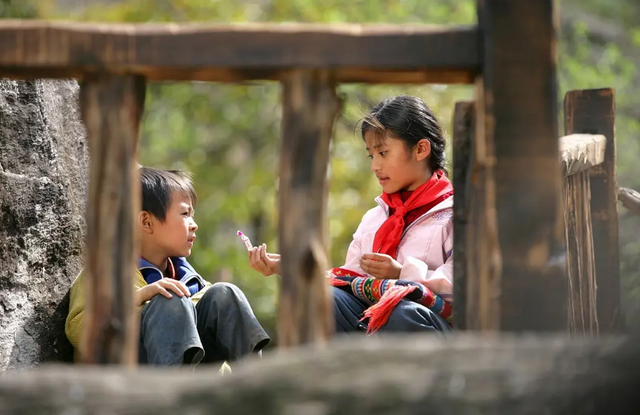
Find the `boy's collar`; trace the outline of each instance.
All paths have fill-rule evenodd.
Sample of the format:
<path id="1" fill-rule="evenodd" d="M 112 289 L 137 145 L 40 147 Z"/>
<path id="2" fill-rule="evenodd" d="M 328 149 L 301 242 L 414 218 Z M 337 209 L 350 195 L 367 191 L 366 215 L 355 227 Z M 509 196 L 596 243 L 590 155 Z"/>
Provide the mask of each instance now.
<path id="1" fill-rule="evenodd" d="M 160 272 L 162 272 L 160 269 L 153 264 L 149 262 L 145 259 L 143 257 L 139 257 L 137 263 L 138 268 L 139 270 L 152 268 Z"/>
<path id="2" fill-rule="evenodd" d="M 174 272 L 174 278 L 188 285 L 192 291 L 192 294 L 194 294 L 204 287 L 207 283 L 195 270 L 184 257 L 170 257 L 168 259 Z M 163 278 L 164 274 L 155 266 L 140 256 L 138 259 L 138 269 L 147 283 L 149 284 L 157 281 Z M 194 291 L 192 290 L 195 286 L 197 289 Z"/>
<path id="3" fill-rule="evenodd" d="M 186 275 L 194 274 L 199 275 L 192 266 L 188 262 L 185 257 L 169 257 L 168 259 L 172 274 L 177 279 L 181 278 Z M 146 260 L 142 257 L 139 257 L 137 262 L 138 270 L 148 269 L 152 269 L 158 272 L 164 276 L 164 272 L 154 265 Z"/>

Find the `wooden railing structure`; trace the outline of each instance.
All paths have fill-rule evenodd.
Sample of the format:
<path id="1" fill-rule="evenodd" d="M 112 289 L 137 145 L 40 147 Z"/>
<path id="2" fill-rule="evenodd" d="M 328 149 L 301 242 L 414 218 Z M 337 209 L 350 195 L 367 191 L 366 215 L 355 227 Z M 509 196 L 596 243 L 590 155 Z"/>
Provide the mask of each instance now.
<path id="1" fill-rule="evenodd" d="M 341 105 L 335 91 L 338 83 L 475 83 L 475 104 L 459 104 L 455 133 L 472 136 L 467 166 L 455 162 L 454 177 L 466 177 L 464 189 L 455 184 L 456 225 L 456 272 L 463 270 L 466 289 L 456 283 L 457 324 L 462 328 L 487 331 L 565 331 L 567 327 L 567 287 L 562 205 L 563 199 L 557 119 L 554 0 L 478 0 L 478 26 L 454 27 L 268 24 L 256 25 L 130 25 L 78 24 L 35 21 L 0 21 L 0 76 L 20 79 L 73 77 L 81 80 L 81 108 L 89 139 L 91 163 L 87 223 L 88 306 L 82 354 L 84 363 L 135 365 L 136 359 L 137 323 L 133 312 L 130 273 L 136 256 L 134 213 L 139 206 L 136 161 L 140 120 L 144 110 L 145 83 L 152 81 L 200 81 L 233 82 L 268 80 L 282 82 L 283 111 L 279 195 L 279 250 L 283 256 L 279 309 L 279 345 L 326 344 L 332 330 L 332 311 L 326 294 L 323 271 L 326 267 L 326 174 L 332 129 Z M 599 215 L 611 203 L 606 182 L 615 176 L 613 149 L 607 142 L 605 163 L 589 170 L 592 195 L 607 194 L 607 199 L 592 198 L 595 262 L 614 271 L 614 264 L 599 261 L 600 255 L 612 261 L 618 251 L 599 249 L 599 237 L 613 238 L 612 218 Z M 571 98 L 567 134 L 598 133 L 612 140 L 612 118 L 591 125 L 590 95 Z M 614 288 L 597 296 L 607 308 L 616 294 Z M 464 124 L 471 113 L 475 122 Z M 463 152 L 456 143 L 456 157 Z"/>
<path id="2" fill-rule="evenodd" d="M 564 108 L 565 136 L 559 139 L 560 170 L 563 177 L 561 195 L 566 253 L 549 259 L 549 265 L 566 269 L 566 277 L 559 281 L 542 277 L 537 288 L 521 299 L 520 310 L 514 310 L 513 318 L 525 317 L 530 311 L 547 308 L 550 302 L 562 303 L 567 313 L 544 317 L 553 318 L 559 326 L 574 334 L 616 333 L 622 329 L 622 317 L 620 309 L 620 279 L 618 237 L 617 187 L 615 168 L 616 151 L 615 132 L 615 95 L 612 89 L 570 91 L 566 94 Z M 474 329 L 479 326 L 484 292 L 475 272 L 478 262 L 482 260 L 479 246 L 464 245 L 485 218 L 476 212 L 474 207 L 483 196 L 474 187 L 476 167 L 472 158 L 476 143 L 472 135 L 476 132 L 474 102 L 462 102 L 457 104 L 454 114 L 454 186 L 456 190 L 454 210 L 454 238 L 457 242 L 455 256 L 456 329 Z M 533 208 L 541 201 L 531 200 Z M 545 326 L 549 322 L 538 322 Z"/>

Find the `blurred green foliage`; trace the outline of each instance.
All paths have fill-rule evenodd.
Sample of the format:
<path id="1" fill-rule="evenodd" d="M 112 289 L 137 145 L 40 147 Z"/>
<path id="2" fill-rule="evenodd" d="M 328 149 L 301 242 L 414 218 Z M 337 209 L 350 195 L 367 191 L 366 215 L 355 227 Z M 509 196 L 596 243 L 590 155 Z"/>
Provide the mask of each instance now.
<path id="1" fill-rule="evenodd" d="M 38 16 L 39 8 L 35 1 L 23 0 L 0 0 L 0 18 L 32 18 Z"/>
<path id="2" fill-rule="evenodd" d="M 275 82 L 237 85 L 205 83 L 156 83 L 149 86 L 140 157 L 142 163 L 159 167 L 188 169 L 194 172 L 200 200 L 197 208 L 198 240 L 191 259 L 196 268 L 208 279 L 233 281 L 246 292 L 257 314 L 271 333 L 275 334 L 276 278 L 265 278 L 248 268 L 245 249 L 234 234 L 239 228 L 251 237 L 254 244 L 267 243 L 271 251 L 277 250 L 276 223 L 276 201 L 280 107 L 280 88 Z M 73 4 L 73 0 L 58 0 L 58 6 L 26 0 L 0 0 L 0 7 L 9 7 L 20 16 L 40 15 L 49 18 L 101 21 L 152 22 L 315 22 L 474 24 L 476 20 L 474 0 L 298 0 L 264 0 L 231 2 L 218 0 L 106 0 Z M 640 94 L 630 92 L 640 88 L 638 69 L 640 53 L 640 2 L 629 0 L 563 0 L 559 2 L 562 19 L 559 46 L 559 109 L 565 92 L 574 89 L 613 87 L 617 90 L 618 184 L 640 189 L 639 168 Z M 469 86 L 370 86 L 340 85 L 340 93 L 346 97 L 343 115 L 337 123 L 330 168 L 329 217 L 332 265 L 341 265 L 348 245 L 363 213 L 372 206 L 379 190 L 369 171 L 368 159 L 354 126 L 367 109 L 381 99 L 402 93 L 419 95 L 434 109 L 448 134 L 454 101 L 473 98 L 473 88 Z M 621 218 L 621 244 L 624 297 L 628 316 L 634 316 L 640 296 L 640 219 L 622 213 Z"/>

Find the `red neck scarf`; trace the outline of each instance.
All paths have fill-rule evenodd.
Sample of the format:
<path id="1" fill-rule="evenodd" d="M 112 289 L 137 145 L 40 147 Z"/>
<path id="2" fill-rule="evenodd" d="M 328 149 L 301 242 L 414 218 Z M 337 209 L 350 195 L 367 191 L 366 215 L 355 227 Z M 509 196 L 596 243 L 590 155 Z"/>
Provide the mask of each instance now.
<path id="1" fill-rule="evenodd" d="M 426 207 L 426 212 L 453 194 L 453 188 L 451 183 L 445 175 L 441 170 L 435 172 L 429 180 L 417 188 L 404 203 L 399 192 L 390 194 L 382 193 L 382 200 L 394 211 L 376 232 L 373 245 L 373 251 L 377 253 L 386 254 L 396 259 L 397 249 L 400 243 L 405 224 L 405 218 L 410 211 L 417 208 Z"/>

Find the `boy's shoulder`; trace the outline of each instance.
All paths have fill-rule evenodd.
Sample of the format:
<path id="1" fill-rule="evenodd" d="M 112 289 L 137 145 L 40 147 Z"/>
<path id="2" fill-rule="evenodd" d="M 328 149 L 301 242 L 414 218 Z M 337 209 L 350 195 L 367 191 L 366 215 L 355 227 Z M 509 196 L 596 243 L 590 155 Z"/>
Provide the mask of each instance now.
<path id="1" fill-rule="evenodd" d="M 71 286 L 71 290 L 82 290 L 84 286 L 84 281 L 87 277 L 86 278 L 87 271 L 84 267 L 78 274 L 73 282 Z M 147 284 L 146 283 L 141 273 L 136 266 L 132 272 L 132 276 L 134 280 L 134 285 L 139 288 Z"/>

